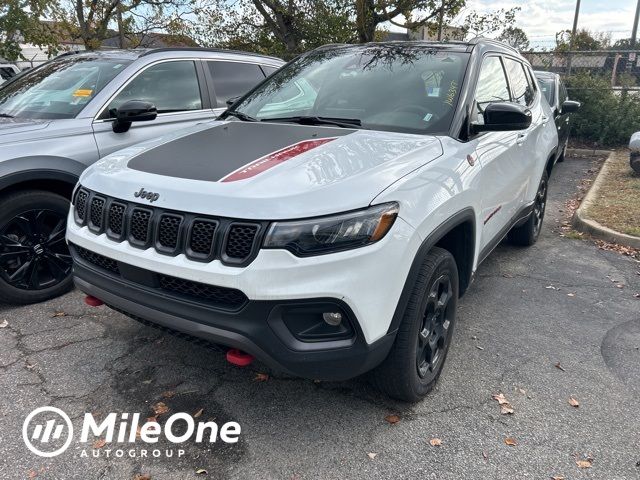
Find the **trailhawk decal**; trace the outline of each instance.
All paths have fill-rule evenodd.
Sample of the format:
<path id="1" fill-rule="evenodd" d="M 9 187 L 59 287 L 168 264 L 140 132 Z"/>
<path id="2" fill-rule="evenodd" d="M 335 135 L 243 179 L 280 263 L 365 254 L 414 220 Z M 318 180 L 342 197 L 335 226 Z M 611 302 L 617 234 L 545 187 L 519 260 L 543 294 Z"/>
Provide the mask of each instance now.
<path id="1" fill-rule="evenodd" d="M 220 180 L 222 182 L 232 182 L 247 179 L 255 176 L 280 164 L 310 150 L 336 139 L 335 136 L 330 138 L 324 138 L 313 140 L 305 140 L 289 146 L 269 154 L 239 169 Z"/>

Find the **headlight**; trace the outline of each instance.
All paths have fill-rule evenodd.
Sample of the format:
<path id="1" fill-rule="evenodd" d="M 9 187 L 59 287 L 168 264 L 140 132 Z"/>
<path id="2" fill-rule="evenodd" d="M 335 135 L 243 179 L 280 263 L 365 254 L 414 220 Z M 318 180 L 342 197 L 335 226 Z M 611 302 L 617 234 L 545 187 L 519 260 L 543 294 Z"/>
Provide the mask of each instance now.
<path id="1" fill-rule="evenodd" d="M 377 242 L 385 236 L 392 226 L 398 214 L 399 207 L 397 203 L 393 202 L 374 206 L 369 208 L 333 216 L 319 217 L 305 220 L 277 222 L 271 224 L 264 240 L 263 248 L 274 248 L 287 249 L 297 256 L 308 256 L 317 255 L 361 247 Z"/>

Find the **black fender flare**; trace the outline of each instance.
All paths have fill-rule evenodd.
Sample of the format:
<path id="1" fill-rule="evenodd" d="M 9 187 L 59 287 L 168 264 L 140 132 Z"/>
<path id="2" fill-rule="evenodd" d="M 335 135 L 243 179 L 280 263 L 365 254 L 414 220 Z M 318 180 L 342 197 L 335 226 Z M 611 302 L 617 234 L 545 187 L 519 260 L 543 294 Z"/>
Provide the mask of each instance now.
<path id="1" fill-rule="evenodd" d="M 472 258 L 475 258 L 476 222 L 475 212 L 470 206 L 451 216 L 430 233 L 420 246 L 414 258 L 393 316 L 387 334 L 397 331 L 401 322 L 408 303 L 411 290 L 417 278 L 419 270 L 425 259 L 432 248 L 448 233 L 461 224 L 470 221 L 472 226 L 472 233 L 473 245 Z M 473 259 L 468 268 L 473 270 Z M 471 271 L 467 272 L 470 276 Z"/>
<path id="2" fill-rule="evenodd" d="M 51 180 L 65 182 L 72 186 L 76 184 L 82 171 L 87 167 L 85 164 L 69 158 L 54 156 L 33 156 L 31 157 L 20 157 L 0 162 L 0 191 L 22 182 L 42 180 Z"/>

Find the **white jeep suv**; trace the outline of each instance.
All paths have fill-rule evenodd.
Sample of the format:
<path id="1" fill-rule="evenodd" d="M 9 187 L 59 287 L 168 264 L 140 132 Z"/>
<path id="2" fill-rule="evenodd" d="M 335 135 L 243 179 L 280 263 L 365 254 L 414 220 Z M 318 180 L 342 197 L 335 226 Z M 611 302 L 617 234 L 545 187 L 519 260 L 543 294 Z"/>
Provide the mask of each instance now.
<path id="1" fill-rule="evenodd" d="M 442 369 L 455 325 L 457 300 L 469 286 L 478 265 L 506 235 L 519 245 L 532 245 L 539 235 L 546 201 L 546 166 L 554 157 L 558 140 L 548 104 L 543 100 L 530 66 L 515 50 L 494 41 L 478 40 L 467 43 L 402 43 L 326 46 L 297 58 L 237 101 L 217 120 L 115 152 L 85 171 L 75 192 L 66 235 L 74 260 L 75 283 L 95 303 L 104 303 L 139 320 L 246 352 L 279 370 L 314 379 L 346 379 L 370 371 L 375 384 L 391 396 L 414 402 L 432 389 Z M 246 356 L 230 355 L 235 362 Z"/>

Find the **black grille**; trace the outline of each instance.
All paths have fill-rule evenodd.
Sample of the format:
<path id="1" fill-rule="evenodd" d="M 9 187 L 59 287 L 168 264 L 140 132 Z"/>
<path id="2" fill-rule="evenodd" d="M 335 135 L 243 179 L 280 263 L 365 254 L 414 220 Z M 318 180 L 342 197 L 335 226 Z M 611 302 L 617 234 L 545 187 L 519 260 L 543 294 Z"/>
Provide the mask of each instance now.
<path id="1" fill-rule="evenodd" d="M 163 247 L 170 249 L 175 249 L 178 243 L 180 226 L 183 218 L 173 215 L 165 214 L 160 218 L 158 236 L 158 243 Z"/>
<path id="2" fill-rule="evenodd" d="M 217 305 L 229 308 L 239 308 L 245 303 L 247 299 L 245 295 L 239 290 L 222 287 L 213 286 L 170 276 L 160 275 L 159 278 L 161 288 L 169 292 L 201 301 L 203 300 L 208 301 Z"/>
<path id="3" fill-rule="evenodd" d="M 105 270 L 107 270 L 113 273 L 119 274 L 119 270 L 117 262 L 114 260 L 104 256 L 88 250 L 76 245 L 74 247 L 80 257 L 86 261 Z"/>
<path id="4" fill-rule="evenodd" d="M 98 234 L 104 232 L 113 240 L 120 242 L 127 241 L 132 245 L 141 248 L 153 248 L 160 253 L 167 255 L 183 255 L 192 260 L 202 262 L 220 260 L 223 264 L 240 267 L 248 265 L 258 252 L 260 243 L 268 222 L 237 220 L 221 217 L 209 217 L 187 212 L 179 212 L 148 205 L 112 198 L 92 192 L 82 187 L 76 195 L 75 208 L 75 221 L 82 226 L 88 224 L 92 232 Z"/>
<path id="5" fill-rule="evenodd" d="M 84 220 L 85 218 L 87 201 L 89 196 L 87 192 L 83 190 L 79 190 L 76 199 L 75 206 L 77 215 L 79 219 Z"/>
<path id="6" fill-rule="evenodd" d="M 254 225 L 233 225 L 230 230 L 226 244 L 225 253 L 228 257 L 235 259 L 242 259 L 248 257 L 251 253 L 253 245 L 258 229 L 258 227 Z"/>
<path id="7" fill-rule="evenodd" d="M 135 209 L 132 213 L 131 217 L 130 228 L 130 233 L 132 238 L 141 243 L 146 243 L 148 239 L 149 221 L 151 216 L 151 212 L 147 210 Z"/>
<path id="8" fill-rule="evenodd" d="M 102 227 L 103 216 L 103 212 L 105 201 L 103 198 L 98 197 L 94 197 L 91 201 L 90 216 L 90 220 L 92 225 L 98 228 Z"/>
<path id="9" fill-rule="evenodd" d="M 108 228 L 114 235 L 118 236 L 122 235 L 123 231 L 125 207 L 124 205 L 116 203 L 112 203 L 110 206 L 108 216 Z"/>
<path id="10" fill-rule="evenodd" d="M 215 222 L 199 220 L 195 220 L 193 224 L 191 233 L 189 246 L 194 253 L 208 256 L 210 254 L 213 244 L 214 236 L 217 225 Z"/>

